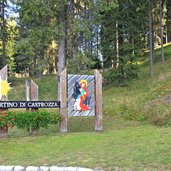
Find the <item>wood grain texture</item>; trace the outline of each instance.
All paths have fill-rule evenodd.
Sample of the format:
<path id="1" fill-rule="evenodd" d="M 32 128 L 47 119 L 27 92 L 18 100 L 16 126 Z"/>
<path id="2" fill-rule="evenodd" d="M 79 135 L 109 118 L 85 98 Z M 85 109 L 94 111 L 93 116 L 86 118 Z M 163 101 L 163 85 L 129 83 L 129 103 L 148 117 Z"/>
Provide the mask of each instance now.
<path id="1" fill-rule="evenodd" d="M 25 83 L 26 85 L 26 101 L 29 101 L 30 99 L 30 90 L 29 81 L 27 79 Z"/>
<path id="2" fill-rule="evenodd" d="M 8 69 L 7 65 L 0 70 L 1 79 L 4 80 L 8 80 Z M 0 100 L 5 101 L 9 100 L 8 99 L 8 97 L 6 96 L 2 96 Z"/>
<path id="3" fill-rule="evenodd" d="M 2 79 L 0 74 L 0 101 L 2 97 L 1 91 L 2 89 L 1 83 Z"/>
<path id="4" fill-rule="evenodd" d="M 8 78 L 8 70 L 7 65 L 1 69 L 0 72 L 0 73 L 2 80 L 7 80 Z"/>
<path id="5" fill-rule="evenodd" d="M 31 91 L 30 95 L 31 101 L 38 101 L 38 85 L 32 80 L 31 79 L 30 87 Z M 30 110 L 34 112 L 38 110 L 38 108 L 32 108 L 32 109 Z"/>
<path id="6" fill-rule="evenodd" d="M 67 133 L 67 82 L 66 84 L 67 76 L 67 72 L 65 68 L 61 73 L 60 76 L 60 100 L 61 104 L 60 113 L 61 118 L 60 127 L 60 132 L 63 133 Z"/>
<path id="7" fill-rule="evenodd" d="M 95 131 L 99 131 L 98 132 L 103 130 L 103 124 L 102 119 L 103 121 L 102 105 L 102 77 L 100 73 L 99 74 L 98 70 L 95 70 L 94 74 L 95 76 L 95 81 L 96 87 L 95 85 L 96 92 L 95 90 L 96 94 L 96 113 L 95 118 L 96 116 L 95 121 Z"/>
<path id="8" fill-rule="evenodd" d="M 38 101 L 38 86 L 32 79 L 31 81 L 31 85 L 30 83 L 31 87 L 31 100 L 34 101 Z"/>

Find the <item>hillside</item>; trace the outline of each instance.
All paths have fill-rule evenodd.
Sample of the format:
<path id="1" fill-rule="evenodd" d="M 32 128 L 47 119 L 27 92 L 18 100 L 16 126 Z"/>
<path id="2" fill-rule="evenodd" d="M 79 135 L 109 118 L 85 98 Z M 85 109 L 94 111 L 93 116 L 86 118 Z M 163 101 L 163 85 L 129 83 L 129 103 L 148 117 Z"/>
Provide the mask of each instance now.
<path id="1" fill-rule="evenodd" d="M 159 58 L 159 50 L 156 51 L 156 61 L 154 65 L 154 78 L 150 80 L 149 75 L 148 55 L 139 59 L 140 71 L 139 79 L 131 81 L 124 87 L 117 87 L 111 84 L 104 86 L 103 94 L 104 102 L 104 131 L 100 134 L 94 133 L 94 117 L 87 118 L 77 117 L 69 118 L 68 127 L 69 133 L 64 135 L 59 134 L 58 129 L 58 125 L 54 125 L 47 129 L 41 129 L 37 136 L 31 136 L 23 130 L 11 129 L 7 138 L 0 139 L 0 163 L 3 165 L 21 165 L 25 166 L 32 165 L 42 165 L 49 166 L 53 165 L 62 166 L 78 166 L 91 168 L 108 171 L 126 170 L 145 171 L 162 170 L 167 171 L 171 170 L 171 147 L 171 130 L 170 123 L 171 81 L 171 73 L 170 71 L 171 61 L 170 57 L 171 53 L 171 46 L 165 47 L 165 64 L 162 65 Z M 40 100 L 47 100 L 56 99 L 56 89 L 57 85 L 56 76 L 45 76 L 42 81 L 33 78 L 40 88 Z M 25 100 L 25 95 L 24 91 L 25 79 L 17 78 L 10 78 L 9 81 L 12 82 L 12 89 L 9 95 L 9 99 L 14 100 Z M 153 124 L 164 125 L 161 127 Z"/>
<path id="2" fill-rule="evenodd" d="M 127 86 L 121 87 L 117 87 L 112 84 L 104 85 L 103 95 L 104 103 L 104 115 L 117 115 L 122 116 L 129 119 L 144 120 L 146 117 L 146 113 L 145 109 L 151 101 L 165 96 L 166 95 L 168 96 L 171 91 L 171 72 L 170 68 L 171 64 L 171 45 L 165 46 L 165 63 L 161 64 L 160 49 L 157 49 L 155 53 L 155 59 L 153 71 L 154 71 L 154 77 L 151 79 L 149 76 L 149 58 L 148 54 L 138 59 L 138 63 L 140 67 L 139 78 L 131 81 L 127 83 Z M 36 78 L 32 78 L 39 86 L 39 100 L 55 100 L 57 97 L 57 75 L 52 75 L 50 76 L 44 76 L 41 81 Z M 25 78 L 10 78 L 9 80 L 12 84 L 12 89 L 9 94 L 9 100 L 25 100 Z"/>

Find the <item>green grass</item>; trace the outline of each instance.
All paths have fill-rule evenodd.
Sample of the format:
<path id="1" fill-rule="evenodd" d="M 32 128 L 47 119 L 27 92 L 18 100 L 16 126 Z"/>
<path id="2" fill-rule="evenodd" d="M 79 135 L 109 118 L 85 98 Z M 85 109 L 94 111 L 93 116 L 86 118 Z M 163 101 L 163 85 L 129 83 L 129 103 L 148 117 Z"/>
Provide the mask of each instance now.
<path id="1" fill-rule="evenodd" d="M 42 100 L 56 100 L 57 98 L 57 76 L 55 75 L 51 75 L 49 76 L 43 76 L 43 78 L 44 79 L 40 80 L 37 78 L 32 78 L 34 82 L 39 86 L 39 99 Z M 12 77 L 14 78 L 9 78 L 9 83 L 10 81 L 12 89 L 9 93 L 9 99 L 12 100 L 26 100 L 25 89 L 25 78 L 16 78 Z M 29 81 L 31 78 L 28 78 Z"/>
<path id="2" fill-rule="evenodd" d="M 147 55 L 140 58 L 139 59 L 142 63 L 138 64 L 140 65 L 139 79 L 136 79 L 127 83 L 127 86 L 123 87 L 117 87 L 111 84 L 107 86 L 104 87 L 104 112 L 107 114 L 118 115 L 118 114 L 123 116 L 129 119 L 135 119 L 140 120 L 144 119 L 144 106 L 148 103 L 154 99 L 156 99 L 166 95 L 166 94 L 170 94 L 171 90 L 171 72 L 170 68 L 171 64 L 171 46 L 167 46 L 166 48 L 165 46 L 165 62 L 163 65 L 161 62 L 161 57 L 159 56 L 160 52 L 160 48 L 156 52 L 156 57 L 153 68 L 154 75 L 153 78 L 150 78 L 149 57 L 147 53 Z"/>
<path id="3" fill-rule="evenodd" d="M 42 136 L 41 133 L 36 136 L 28 136 L 14 135 L 14 134 L 0 140 L 0 163 L 6 165 L 16 165 L 20 164 L 25 166 L 30 165 L 43 165 L 74 166 L 78 166 L 103 169 L 108 171 L 113 170 L 116 166 L 120 168 L 128 168 L 136 170 L 143 170 L 146 168 L 150 170 L 171 170 L 171 128 L 158 127 L 134 121 L 127 121 L 120 118 L 105 117 L 104 122 L 105 129 L 103 133 L 97 133 L 93 132 L 93 127 L 94 118 L 88 118 L 89 126 L 85 118 L 70 119 L 69 128 L 72 132 L 65 135 L 61 135 L 57 133 L 43 134 Z M 82 128 L 83 133 L 78 130 L 78 126 Z"/>
<path id="4" fill-rule="evenodd" d="M 156 50 L 156 59 L 154 65 L 154 76 L 151 80 L 149 76 L 149 59 L 148 55 L 139 58 L 140 64 L 139 62 L 140 68 L 139 79 L 128 82 L 126 87 L 117 87 L 112 84 L 104 86 L 103 90 L 104 116 L 104 133 L 94 133 L 94 118 L 85 118 L 79 117 L 69 118 L 68 127 L 69 133 L 64 135 L 59 134 L 59 125 L 53 125 L 47 130 L 42 128 L 36 136 L 31 136 L 24 131 L 18 130 L 15 128 L 11 129 L 7 138 L 0 138 L 0 164 L 9 165 L 40 165 L 77 166 L 103 169 L 107 171 L 112 171 L 117 167 L 126 170 L 129 168 L 137 171 L 146 169 L 150 171 L 157 170 L 167 171 L 171 170 L 171 129 L 170 125 L 160 127 L 149 123 L 146 119 L 145 106 L 154 100 L 159 99 L 167 95 L 171 95 L 171 72 L 170 68 L 171 64 L 171 46 L 167 46 L 165 49 L 165 64 L 161 65 L 160 49 Z M 42 82 L 36 78 L 32 78 L 39 86 L 39 100 L 55 100 L 57 97 L 57 81 L 56 76 L 44 76 Z M 12 89 L 9 95 L 9 100 L 25 100 L 25 79 L 14 78 L 10 78 L 8 82 L 12 82 Z"/>

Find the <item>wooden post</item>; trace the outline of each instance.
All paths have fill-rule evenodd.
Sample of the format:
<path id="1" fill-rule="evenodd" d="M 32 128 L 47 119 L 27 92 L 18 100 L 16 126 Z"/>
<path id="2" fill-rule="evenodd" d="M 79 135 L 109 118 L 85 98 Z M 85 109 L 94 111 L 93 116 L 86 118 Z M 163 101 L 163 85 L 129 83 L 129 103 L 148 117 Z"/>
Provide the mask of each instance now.
<path id="1" fill-rule="evenodd" d="M 1 91 L 2 90 L 1 83 L 2 79 L 1 76 L 1 72 L 0 74 L 0 100 L 2 100 L 2 96 Z M 6 111 L 5 110 L 5 109 L 0 108 L 0 112 Z"/>
<path id="2" fill-rule="evenodd" d="M 32 79 L 31 81 L 31 85 L 30 83 L 31 87 L 31 100 L 33 101 L 37 101 L 38 99 L 38 86 Z M 39 109 L 35 108 L 37 109 L 32 109 L 32 111 L 36 111 Z"/>
<path id="3" fill-rule="evenodd" d="M 1 69 L 0 72 L 2 80 L 7 80 L 8 78 L 8 70 L 7 65 Z"/>
<path id="4" fill-rule="evenodd" d="M 0 101 L 2 97 L 1 91 L 2 89 L 1 84 L 2 78 L 1 77 L 1 73 L 0 76 Z"/>
<path id="5" fill-rule="evenodd" d="M 1 69 L 0 72 L 0 84 L 1 84 L 1 81 L 3 80 L 7 80 L 8 78 L 8 70 L 7 65 Z M 8 100 L 8 97 L 4 96 L 3 97 L 1 93 L 0 98 L 0 100 L 4 101 Z M 0 112 L 2 112 L 6 110 L 7 109 L 0 109 Z M 2 89 L 1 85 L 0 85 L 0 90 L 1 92 L 1 87 Z"/>
<path id="6" fill-rule="evenodd" d="M 8 78 L 8 70 L 7 65 L 0 70 L 1 79 L 3 80 L 7 80 Z M 0 100 L 4 101 L 8 100 L 8 97 L 4 96 L 2 96 Z"/>
<path id="7" fill-rule="evenodd" d="M 37 101 L 38 99 L 38 86 L 32 79 L 31 82 L 31 100 L 33 101 Z"/>
<path id="8" fill-rule="evenodd" d="M 30 94 L 28 93 L 30 93 L 29 89 L 30 85 L 29 87 L 29 81 L 27 79 L 25 83 L 26 83 L 26 101 L 29 101 L 30 99 Z"/>
<path id="9" fill-rule="evenodd" d="M 26 101 L 29 101 L 30 99 L 30 88 L 29 81 L 27 79 L 25 83 L 26 83 Z M 30 108 L 26 108 L 26 111 L 30 110 L 28 109 Z"/>
<path id="10" fill-rule="evenodd" d="M 100 73 L 99 74 L 98 70 L 95 70 L 94 74 L 95 76 L 95 86 L 96 98 L 95 96 L 96 102 L 96 108 L 95 123 L 95 131 L 97 131 L 98 132 L 103 130 L 103 125 L 102 120 L 103 116 L 102 111 L 102 77 Z"/>
<path id="11" fill-rule="evenodd" d="M 60 132 L 63 133 L 67 133 L 67 82 L 66 84 L 67 78 L 67 72 L 65 68 L 61 73 L 60 76 L 60 114 L 61 118 L 60 127 Z"/>

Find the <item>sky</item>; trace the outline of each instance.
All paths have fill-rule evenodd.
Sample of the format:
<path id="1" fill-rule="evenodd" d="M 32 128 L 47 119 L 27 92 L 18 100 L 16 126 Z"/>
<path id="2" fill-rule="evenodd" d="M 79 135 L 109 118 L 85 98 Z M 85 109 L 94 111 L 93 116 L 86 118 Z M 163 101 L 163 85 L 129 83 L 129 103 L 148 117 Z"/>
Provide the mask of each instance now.
<path id="1" fill-rule="evenodd" d="M 7 1 L 7 3 L 9 7 L 6 8 L 6 14 L 7 16 L 5 17 L 9 16 L 7 17 L 12 17 L 16 18 L 20 15 L 19 14 L 16 9 L 16 6 L 13 4 L 8 0 Z"/>

